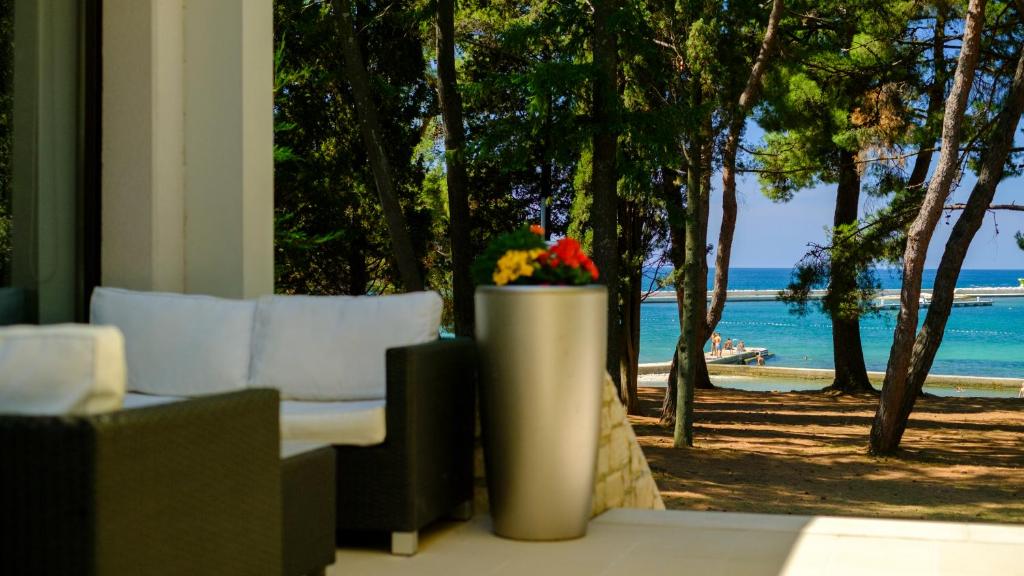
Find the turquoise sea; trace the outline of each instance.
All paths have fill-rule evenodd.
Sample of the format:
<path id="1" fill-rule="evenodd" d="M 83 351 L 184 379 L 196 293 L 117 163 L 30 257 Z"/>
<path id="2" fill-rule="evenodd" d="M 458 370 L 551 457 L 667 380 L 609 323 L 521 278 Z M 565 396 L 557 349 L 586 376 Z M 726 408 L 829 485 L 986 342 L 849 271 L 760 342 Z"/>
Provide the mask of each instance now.
<path id="1" fill-rule="evenodd" d="M 992 307 L 956 308 L 952 310 L 943 341 L 931 373 L 1018 378 L 1024 379 L 1024 298 L 996 298 Z M 766 347 L 776 355 L 768 361 L 768 365 L 808 368 L 833 368 L 830 319 L 811 305 L 813 312 L 803 317 L 791 314 L 788 307 L 779 301 L 727 303 L 718 331 L 726 338 L 741 339 L 749 346 Z M 670 360 L 679 334 L 676 303 L 645 303 L 641 308 L 640 362 L 664 362 Z M 862 318 L 861 327 L 864 352 L 869 370 L 884 370 L 892 340 L 896 311 L 886 311 Z M 730 289 L 782 289 L 788 280 L 790 271 L 786 269 L 738 269 L 730 271 Z M 964 270 L 958 283 L 960 287 L 1002 287 L 1019 285 L 1017 278 L 1024 278 L 1024 270 Z M 884 271 L 879 276 L 885 288 L 899 288 L 899 277 Z M 935 271 L 927 271 L 924 288 L 929 289 Z"/>

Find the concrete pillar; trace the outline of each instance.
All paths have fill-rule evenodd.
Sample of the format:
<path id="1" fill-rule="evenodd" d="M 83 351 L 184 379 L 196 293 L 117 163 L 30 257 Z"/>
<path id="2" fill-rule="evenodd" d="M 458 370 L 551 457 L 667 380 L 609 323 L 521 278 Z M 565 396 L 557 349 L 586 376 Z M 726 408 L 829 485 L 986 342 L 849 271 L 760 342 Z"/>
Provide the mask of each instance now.
<path id="1" fill-rule="evenodd" d="M 273 292 L 273 115 L 273 35 L 272 6 L 270 0 L 189 0 L 185 8 L 185 151 L 186 177 L 186 275 L 188 291 L 246 297 Z"/>
<path id="2" fill-rule="evenodd" d="M 192 292 L 231 297 L 251 297 L 273 292 L 273 41 L 272 0 L 104 0 L 103 189 L 103 284 L 141 289 Z"/>
<path id="3" fill-rule="evenodd" d="M 185 206 L 184 187 L 183 81 L 184 77 L 182 7 L 180 0 L 105 0 L 103 14 L 103 62 L 102 229 L 101 260 L 103 284 L 135 289 L 182 292 L 186 289 L 184 239 Z"/>

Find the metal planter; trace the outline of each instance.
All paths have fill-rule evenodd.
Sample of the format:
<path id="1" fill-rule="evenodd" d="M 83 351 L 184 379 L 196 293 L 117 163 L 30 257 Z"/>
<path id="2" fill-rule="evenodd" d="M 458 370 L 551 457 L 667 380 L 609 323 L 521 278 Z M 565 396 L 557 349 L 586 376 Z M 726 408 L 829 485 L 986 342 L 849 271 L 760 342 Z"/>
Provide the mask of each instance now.
<path id="1" fill-rule="evenodd" d="M 526 540 L 562 540 L 585 536 L 590 516 L 600 430 L 600 417 L 605 364 L 607 291 L 603 285 L 583 286 L 533 286 L 479 287 L 475 295 L 476 335 L 480 351 L 481 379 L 481 420 L 489 497 L 495 532 L 504 537 Z"/>

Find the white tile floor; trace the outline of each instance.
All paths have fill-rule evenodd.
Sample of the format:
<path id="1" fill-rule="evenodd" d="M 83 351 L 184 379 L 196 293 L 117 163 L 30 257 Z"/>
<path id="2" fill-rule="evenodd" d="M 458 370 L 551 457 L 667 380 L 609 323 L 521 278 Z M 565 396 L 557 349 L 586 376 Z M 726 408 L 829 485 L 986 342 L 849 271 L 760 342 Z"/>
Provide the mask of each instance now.
<path id="1" fill-rule="evenodd" d="M 664 574 L 704 576 L 783 575 L 981 575 L 1024 575 L 1024 526 L 676 511 L 613 510 L 592 521 L 587 537 L 569 542 L 533 543 L 505 540 L 491 534 L 489 517 L 478 517 L 470 522 L 443 524 L 422 534 L 419 554 L 410 558 L 394 557 L 380 550 L 339 550 L 336 564 L 328 570 L 328 575 L 523 575 L 527 576 L 610 575 L 649 576 Z"/>

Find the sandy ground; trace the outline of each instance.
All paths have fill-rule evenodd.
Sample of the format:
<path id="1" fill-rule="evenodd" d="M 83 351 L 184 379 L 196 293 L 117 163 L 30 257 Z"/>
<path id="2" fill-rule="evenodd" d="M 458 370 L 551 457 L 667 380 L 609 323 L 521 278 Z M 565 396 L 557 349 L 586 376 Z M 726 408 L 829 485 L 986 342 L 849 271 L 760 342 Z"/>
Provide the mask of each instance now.
<path id="1" fill-rule="evenodd" d="M 751 392 L 723 389 L 697 392 L 695 448 L 684 450 L 672 449 L 672 429 L 657 424 L 664 389 L 640 388 L 644 416 L 630 418 L 669 509 L 682 509 L 1024 523 L 1024 399 L 919 398 L 902 442 L 902 454 L 894 458 L 875 458 L 866 453 L 868 432 L 877 403 L 877 398 L 826 395 L 818 392 Z"/>

